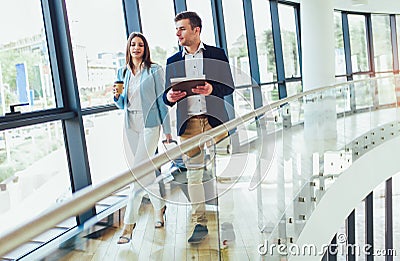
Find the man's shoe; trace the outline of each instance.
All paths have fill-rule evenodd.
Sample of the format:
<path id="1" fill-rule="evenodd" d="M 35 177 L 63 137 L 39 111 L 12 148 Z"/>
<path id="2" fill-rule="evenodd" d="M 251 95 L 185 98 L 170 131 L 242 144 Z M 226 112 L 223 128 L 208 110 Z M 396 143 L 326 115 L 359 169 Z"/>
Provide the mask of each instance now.
<path id="1" fill-rule="evenodd" d="M 195 228 L 192 235 L 188 240 L 188 243 L 199 243 L 203 241 L 208 234 L 208 231 L 207 226 L 204 226 L 200 224 L 197 224 L 195 227 Z"/>

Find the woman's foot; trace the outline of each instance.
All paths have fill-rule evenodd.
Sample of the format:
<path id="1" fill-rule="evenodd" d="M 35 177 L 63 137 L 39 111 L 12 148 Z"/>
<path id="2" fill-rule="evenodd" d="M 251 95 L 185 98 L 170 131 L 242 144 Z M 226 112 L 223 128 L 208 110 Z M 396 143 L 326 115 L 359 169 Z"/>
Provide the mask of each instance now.
<path id="1" fill-rule="evenodd" d="M 164 218 L 166 209 L 166 206 L 163 207 L 163 208 L 159 210 L 157 215 L 155 224 L 155 228 L 160 228 L 164 227 L 165 222 Z"/>
<path id="2" fill-rule="evenodd" d="M 125 244 L 130 242 L 132 238 L 132 234 L 134 229 L 136 225 L 137 224 L 125 224 L 123 228 L 123 231 L 121 236 L 120 236 L 118 241 L 117 244 Z"/>

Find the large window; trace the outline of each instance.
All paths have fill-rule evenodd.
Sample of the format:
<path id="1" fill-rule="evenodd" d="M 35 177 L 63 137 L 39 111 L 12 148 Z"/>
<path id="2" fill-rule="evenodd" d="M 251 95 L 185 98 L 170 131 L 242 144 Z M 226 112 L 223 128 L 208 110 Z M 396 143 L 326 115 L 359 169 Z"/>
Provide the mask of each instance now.
<path id="1" fill-rule="evenodd" d="M 123 65 L 125 60 L 126 35 L 123 11 L 121 2 L 105 0 L 89 0 L 85 1 L 73 0 L 66 0 L 69 24 L 72 42 L 76 74 L 79 90 L 81 104 L 81 108 L 112 103 L 112 85 L 115 79 L 116 72 L 117 68 Z"/>
<path id="2" fill-rule="evenodd" d="M 44 32 L 44 26 L 40 0 L 22 0 L 18 1 L 2 2 L 0 6 L 0 100 L 1 104 L 0 109 L 0 116 L 4 116 L 6 112 L 10 112 L 10 105 L 19 104 L 27 104 L 27 105 L 17 109 L 24 112 L 43 110 L 56 107 L 54 92 L 48 53 L 46 36 Z"/>
<path id="3" fill-rule="evenodd" d="M 122 110 L 115 110 L 110 112 L 99 114 L 85 116 L 83 119 L 85 130 L 85 135 L 92 178 L 92 183 L 97 184 L 120 174 L 124 171 L 128 170 L 127 160 L 124 154 L 123 135 L 123 127 L 124 119 Z"/>
<path id="4" fill-rule="evenodd" d="M 163 66 L 166 66 L 166 59 L 173 54 L 178 51 L 178 41 L 175 32 L 176 32 L 174 18 L 175 17 L 173 1 L 145 0 L 139 0 L 139 5 L 141 17 L 142 29 L 144 34 L 148 40 L 151 51 L 151 56 L 153 61 Z"/>
<path id="5" fill-rule="evenodd" d="M 257 51 L 259 68 L 260 78 L 261 83 L 276 81 L 277 79 L 275 60 L 274 45 L 273 40 L 271 18 L 270 12 L 269 1 L 257 0 L 252 1 L 253 7 L 252 5 L 254 19 L 254 23 L 256 38 Z"/>
<path id="6" fill-rule="evenodd" d="M 399 52 L 398 54 L 400 57 L 400 15 L 396 15 L 396 26 L 397 36 L 398 52 Z"/>
<path id="7" fill-rule="evenodd" d="M 351 56 L 352 66 L 353 72 L 364 72 L 369 71 L 368 59 L 367 48 L 366 36 L 365 15 L 359 15 L 349 14 L 348 16 L 350 39 L 351 52 L 352 58 Z"/>
<path id="8" fill-rule="evenodd" d="M 388 15 L 372 15 L 371 17 L 372 23 L 373 37 L 374 55 L 375 71 L 379 72 L 392 71 L 393 67 L 392 46 L 391 43 L 390 20 Z"/>
<path id="9" fill-rule="evenodd" d="M 212 13 L 211 7 L 211 3 L 209 0 L 205 1 L 192 0 L 188 0 L 186 1 L 187 5 L 187 10 L 196 12 L 201 18 L 202 20 L 202 24 L 201 39 L 205 44 L 214 45 L 215 47 L 215 42 L 214 29 Z"/>
<path id="10" fill-rule="evenodd" d="M 0 233 L 3 231 L 39 214 L 51 206 L 62 201 L 66 198 L 70 197 L 71 193 L 70 183 L 61 122 L 57 121 L 20 128 L 2 131 L 0 133 Z"/>
<path id="11" fill-rule="evenodd" d="M 345 55 L 344 50 L 343 32 L 341 14 L 340 12 L 334 12 L 334 22 L 335 44 L 335 74 L 338 75 L 345 75 L 346 73 Z"/>
<path id="12" fill-rule="evenodd" d="M 245 85 L 251 84 L 250 67 L 249 63 L 248 50 L 246 39 L 246 33 L 243 12 L 242 0 L 222 0 L 223 9 L 228 51 L 230 64 L 233 71 L 232 74 L 233 74 L 234 82 L 236 86 Z"/>
<path id="13" fill-rule="evenodd" d="M 297 34 L 296 32 L 295 9 L 294 7 L 282 4 L 278 4 L 279 19 L 280 25 L 282 45 L 283 57 L 284 58 L 285 76 L 287 78 L 296 77 L 300 77 L 300 72 L 298 48 Z"/>

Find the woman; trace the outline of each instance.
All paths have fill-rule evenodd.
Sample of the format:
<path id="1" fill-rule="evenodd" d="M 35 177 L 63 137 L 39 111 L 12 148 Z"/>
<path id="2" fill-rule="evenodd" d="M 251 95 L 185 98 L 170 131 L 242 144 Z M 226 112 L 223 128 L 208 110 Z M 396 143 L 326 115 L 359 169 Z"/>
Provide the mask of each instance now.
<path id="1" fill-rule="evenodd" d="M 118 70 L 117 77 L 117 81 L 124 81 L 124 88 L 121 94 L 119 94 L 115 85 L 113 89 L 114 95 L 114 101 L 117 107 L 125 111 L 125 123 L 124 134 L 125 154 L 131 167 L 133 157 L 133 167 L 147 160 L 155 153 L 160 136 L 160 126 L 162 125 L 163 131 L 167 140 L 172 140 L 170 126 L 170 122 L 168 114 L 168 110 L 162 100 L 162 94 L 164 90 L 164 75 L 162 67 L 152 62 L 150 56 L 150 50 L 146 38 L 140 33 L 131 33 L 128 39 L 126 50 L 126 66 Z M 156 173 L 152 172 L 140 179 L 140 185 L 137 181 L 131 184 L 131 191 L 125 212 L 123 232 L 118 241 L 118 244 L 122 244 L 129 243 L 132 238 L 132 233 L 136 225 L 140 205 L 143 196 L 147 193 L 142 186 L 146 186 L 154 183 Z M 160 194 L 157 183 L 157 189 L 153 189 L 153 193 L 148 193 L 154 208 L 155 218 L 155 227 L 159 228 L 164 226 L 164 215 L 166 207 L 164 201 L 160 199 Z"/>

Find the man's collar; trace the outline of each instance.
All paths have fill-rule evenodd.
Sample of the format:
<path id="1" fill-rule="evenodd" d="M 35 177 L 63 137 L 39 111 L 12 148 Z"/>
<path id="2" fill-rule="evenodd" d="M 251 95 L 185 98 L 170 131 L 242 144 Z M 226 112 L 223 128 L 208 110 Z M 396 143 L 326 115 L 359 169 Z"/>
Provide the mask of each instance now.
<path id="1" fill-rule="evenodd" d="M 204 50 L 206 49 L 203 42 L 200 42 L 200 44 L 198 48 L 194 54 L 197 54 L 201 49 Z M 185 50 L 187 49 L 183 48 L 182 53 L 182 57 L 183 57 L 188 54 L 190 54 Z"/>

